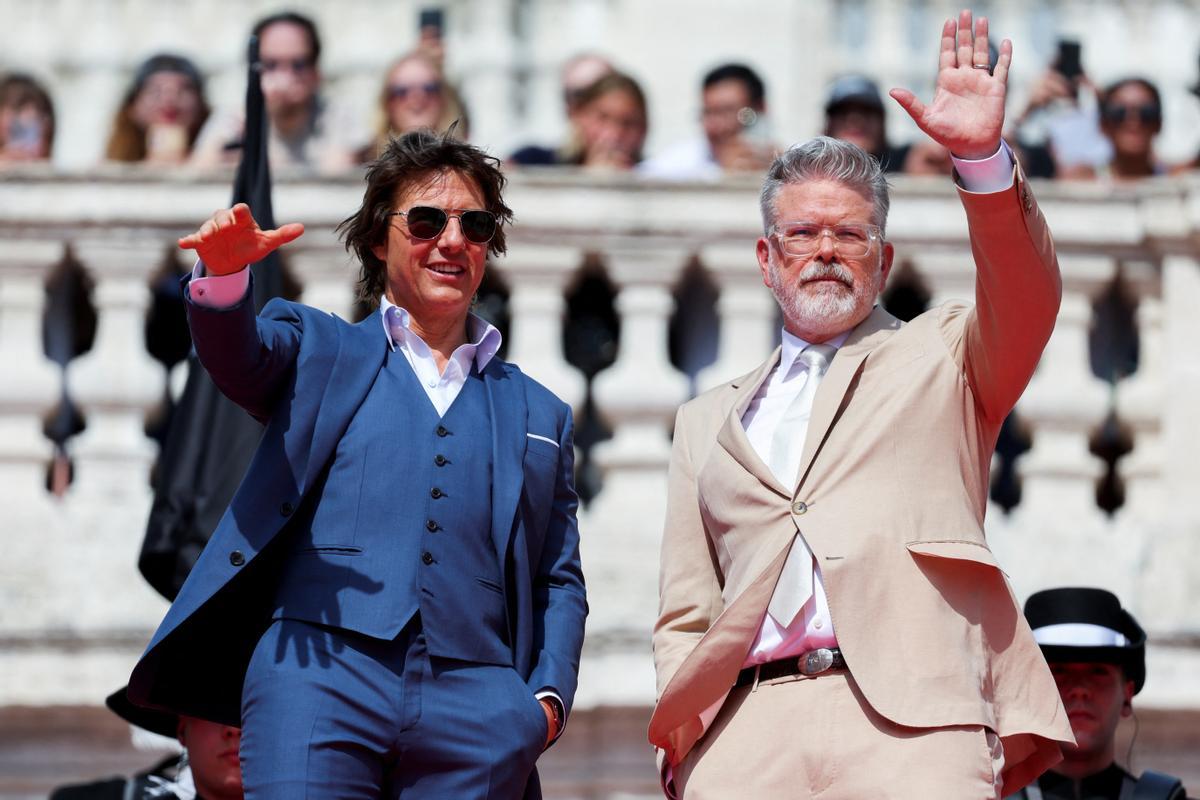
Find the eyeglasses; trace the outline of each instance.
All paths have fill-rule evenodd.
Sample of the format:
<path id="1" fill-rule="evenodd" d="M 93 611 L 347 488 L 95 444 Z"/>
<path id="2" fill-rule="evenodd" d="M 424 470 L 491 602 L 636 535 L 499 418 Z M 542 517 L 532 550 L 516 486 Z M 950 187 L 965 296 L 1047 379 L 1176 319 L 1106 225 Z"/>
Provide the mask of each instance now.
<path id="1" fill-rule="evenodd" d="M 494 214 L 485 210 L 468 210 L 453 214 L 439 208 L 423 206 L 415 206 L 407 211 L 390 212 L 389 216 L 405 216 L 408 225 L 409 233 L 415 238 L 422 240 L 434 240 L 442 233 L 451 217 L 458 218 L 464 238 L 471 242 L 481 244 L 489 242 L 497 231 L 498 221 Z"/>
<path id="2" fill-rule="evenodd" d="M 847 223 L 828 227 L 812 222 L 799 221 L 778 223 L 772 226 L 770 234 L 776 237 L 785 253 L 796 256 L 806 256 L 819 249 L 825 236 L 832 237 L 835 249 L 841 254 L 848 257 L 863 256 L 869 252 L 873 243 L 882 239 L 880 226 L 863 223 Z"/>
<path id="3" fill-rule="evenodd" d="M 1161 121 L 1161 109 L 1155 104 L 1150 103 L 1136 106 L 1116 105 L 1103 107 L 1102 116 L 1105 122 L 1112 124 L 1120 124 L 1132 118 L 1144 125 L 1152 125 Z"/>
<path id="4" fill-rule="evenodd" d="M 390 100 L 403 100 L 413 93 L 420 92 L 427 96 L 436 96 L 441 94 L 442 86 L 440 82 L 431 82 L 415 84 L 398 84 L 389 86 L 387 90 L 387 95 Z"/>
<path id="5" fill-rule="evenodd" d="M 268 73 L 280 71 L 289 71 L 295 74 L 300 74 L 310 69 L 313 64 L 312 60 L 308 58 L 295 58 L 291 59 L 261 59 L 258 65 L 259 69 L 264 73 Z"/>

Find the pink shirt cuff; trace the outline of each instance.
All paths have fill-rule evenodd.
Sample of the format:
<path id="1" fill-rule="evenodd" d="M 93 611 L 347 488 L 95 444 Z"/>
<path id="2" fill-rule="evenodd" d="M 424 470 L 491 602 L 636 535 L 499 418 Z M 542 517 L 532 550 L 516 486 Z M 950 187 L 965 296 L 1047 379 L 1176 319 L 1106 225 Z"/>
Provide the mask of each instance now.
<path id="1" fill-rule="evenodd" d="M 190 299 L 198 305 L 218 309 L 229 308 L 238 304 L 246 295 L 249 284 L 249 270 L 245 268 L 231 274 L 219 276 L 207 276 L 203 262 L 198 259 L 192 273 L 192 279 L 188 285 Z"/>

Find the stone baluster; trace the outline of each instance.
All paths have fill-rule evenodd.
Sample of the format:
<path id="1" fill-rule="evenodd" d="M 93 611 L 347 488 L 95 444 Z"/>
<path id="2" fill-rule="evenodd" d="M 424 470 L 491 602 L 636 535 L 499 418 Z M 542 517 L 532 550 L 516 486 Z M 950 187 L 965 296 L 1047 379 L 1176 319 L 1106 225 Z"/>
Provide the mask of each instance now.
<path id="1" fill-rule="evenodd" d="M 1093 299 L 1115 277 L 1116 261 L 1110 256 L 1059 254 L 1063 280 L 1062 301 L 1055 328 L 1036 371 L 1017 408 L 1032 434 L 1032 448 L 1019 459 L 1017 468 L 1022 480 L 1022 500 L 1015 513 L 1021 520 L 1038 520 L 1038 524 L 1081 532 L 1104 523 L 1103 515 L 1095 503 L 1095 489 L 1104 467 L 1089 451 L 1089 437 L 1109 411 L 1109 386 L 1090 372 L 1088 342 Z"/>
<path id="2" fill-rule="evenodd" d="M 144 322 L 150 298 L 149 279 L 160 264 L 164 251 L 161 241 L 87 239 L 77 242 L 74 252 L 95 281 L 94 302 L 99 316 L 93 349 L 69 364 L 67 374 L 69 392 L 83 413 L 87 427 L 74 444 L 76 479 L 72 489 L 72 495 L 111 502 L 148 503 L 150 497 L 149 470 L 157 451 L 144 432 L 145 415 L 162 397 L 165 379 L 163 368 L 147 353 L 144 344 Z"/>
<path id="3" fill-rule="evenodd" d="M 566 308 L 564 293 L 567 283 L 582 260 L 582 254 L 577 248 L 542 246 L 523 244 L 516 250 L 517 254 L 505 257 L 495 265 L 508 282 L 510 289 L 509 303 L 511 318 L 507 356 L 529 375 L 545 385 L 578 412 L 581 408 L 586 389 L 585 380 L 580 372 L 566 361 L 562 348 L 563 324 Z"/>
<path id="4" fill-rule="evenodd" d="M 1200 358 L 1194 345 L 1200 335 L 1200 261 L 1192 254 L 1166 255 L 1162 264 L 1161 332 L 1142 342 L 1142 352 L 1148 360 L 1155 358 L 1147 351 L 1156 337 L 1160 343 L 1162 381 L 1157 412 L 1160 420 L 1159 451 L 1163 473 L 1159 490 L 1149 488 L 1149 475 L 1144 476 L 1145 487 L 1127 485 L 1129 512 L 1121 517 L 1123 538 L 1131 530 L 1147 541 L 1141 562 L 1135 609 L 1140 619 L 1149 620 L 1150 633 L 1174 634 L 1184 641 L 1198 633 L 1197 599 L 1200 595 L 1200 572 L 1197 568 L 1197 533 L 1200 529 L 1200 503 L 1196 499 L 1196 488 L 1200 481 L 1200 420 L 1196 399 L 1200 394 Z M 1192 231 L 1200 230 L 1200 191 L 1192 197 Z M 1142 519 L 1136 509 L 1158 501 L 1158 513 Z M 1128 460 L 1140 455 L 1142 441 L 1138 438 Z M 1152 324 L 1153 311 L 1138 320 L 1143 325 Z M 1142 466 L 1139 458 L 1129 469 Z M 1144 338 L 1148 333 L 1144 327 L 1139 330 Z M 1132 477 L 1144 477 L 1133 471 Z M 1185 667 L 1181 674 L 1191 674 Z M 1146 367 L 1143 361 L 1138 374 Z"/>
<path id="5" fill-rule="evenodd" d="M 659 543 L 666 502 L 666 470 L 670 456 L 669 432 L 674 413 L 689 391 L 686 378 L 668 361 L 668 321 L 674 306 L 671 290 L 687 258 L 682 250 L 647 249 L 643 246 L 606 252 L 610 276 L 619 287 L 616 303 L 621 322 L 619 351 L 615 364 L 595 378 L 593 394 L 597 409 L 613 429 L 613 438 L 596 446 L 595 459 L 604 474 L 603 487 L 589 508 L 590 531 L 583 537 L 584 556 L 595 591 L 593 606 L 594 629 L 622 629 L 644 636 L 653 624 Z"/>
<path id="6" fill-rule="evenodd" d="M 776 342 L 775 324 L 778 307 L 769 289 L 763 285 L 761 273 L 752 248 L 748 243 L 740 245 L 715 245 L 701 250 L 700 259 L 716 283 L 720 293 L 717 304 L 720 326 L 717 360 L 697 375 L 697 390 L 704 391 L 750 370 L 763 361 Z"/>
<path id="7" fill-rule="evenodd" d="M 0 383 L 0 496 L 19 500 L 32 506 L 41 506 L 46 502 L 45 471 L 51 455 L 51 445 L 42 433 L 42 419 L 58 398 L 61 384 L 61 372 L 43 353 L 42 320 L 45 303 L 45 277 L 50 268 L 63 257 L 63 246 L 56 242 L 5 240 L 0 243 L 0 363 L 5 364 L 6 379 Z"/>

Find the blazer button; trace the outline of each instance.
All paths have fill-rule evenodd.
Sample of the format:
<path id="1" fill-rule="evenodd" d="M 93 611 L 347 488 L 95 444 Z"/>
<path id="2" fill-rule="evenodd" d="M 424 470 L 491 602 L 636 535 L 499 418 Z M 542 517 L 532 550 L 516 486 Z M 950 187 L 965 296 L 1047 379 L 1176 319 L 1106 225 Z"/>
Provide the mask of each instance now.
<path id="1" fill-rule="evenodd" d="M 807 505 L 804 501 L 796 500 L 792 505 L 792 511 L 794 514 L 801 515 L 807 512 Z"/>
<path id="2" fill-rule="evenodd" d="M 435 464 L 440 467 L 445 465 L 448 461 L 444 455 L 439 454 L 435 456 L 434 461 Z"/>
<path id="3" fill-rule="evenodd" d="M 291 516 L 294 511 L 293 505 L 289 502 L 283 502 L 280 507 L 280 514 L 285 517 Z"/>
<path id="4" fill-rule="evenodd" d="M 439 499 L 446 495 L 439 487 L 435 487 L 431 489 L 430 494 L 433 499 Z"/>
<path id="5" fill-rule="evenodd" d="M 426 529 L 430 532 L 436 532 L 439 528 L 438 524 L 435 520 L 429 519 L 426 523 Z"/>
<path id="6" fill-rule="evenodd" d="M 239 567 L 245 564 L 245 558 L 243 553 L 238 550 L 233 550 L 229 556 L 229 561 L 232 566 Z"/>
<path id="7" fill-rule="evenodd" d="M 434 562 L 434 558 L 431 553 L 427 551 L 422 554 L 421 558 L 422 562 L 426 565 L 430 565 Z"/>
<path id="8" fill-rule="evenodd" d="M 446 437 L 450 433 L 443 425 L 439 425 L 436 429 L 436 435 L 439 437 Z"/>

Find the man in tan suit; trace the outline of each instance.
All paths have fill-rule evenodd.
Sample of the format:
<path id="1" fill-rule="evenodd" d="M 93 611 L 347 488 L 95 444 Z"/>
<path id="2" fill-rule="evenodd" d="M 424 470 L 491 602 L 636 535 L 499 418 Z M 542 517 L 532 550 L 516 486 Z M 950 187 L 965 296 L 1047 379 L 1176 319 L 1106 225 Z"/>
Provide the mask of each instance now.
<path id="1" fill-rule="evenodd" d="M 943 27 L 936 95 L 928 106 L 903 89 L 891 93 L 930 137 L 953 153 L 977 274 L 975 305 L 952 301 L 903 324 L 874 304 L 894 258 L 884 234 L 889 197 L 879 166 L 856 146 L 823 137 L 792 148 L 773 163 L 761 194 L 765 234 L 757 243 L 757 259 L 786 320 L 782 344 L 761 367 L 682 406 L 676 422 L 661 570 L 660 616 L 653 634 L 659 697 L 648 735 L 660 752 L 666 790 L 684 798 L 923 798 L 997 798 L 1018 789 L 1060 758 L 1059 743 L 1073 741 L 1055 684 L 983 533 L 990 462 L 999 428 L 1030 378 L 1055 322 L 1061 283 L 1049 231 L 1001 135 L 1011 43 L 1003 42 L 993 75 L 988 66 L 987 21 L 965 11 Z"/>

